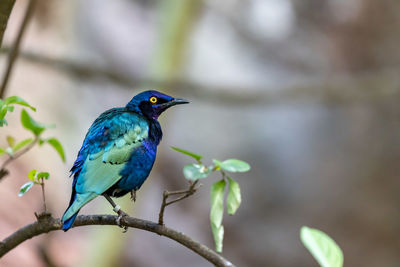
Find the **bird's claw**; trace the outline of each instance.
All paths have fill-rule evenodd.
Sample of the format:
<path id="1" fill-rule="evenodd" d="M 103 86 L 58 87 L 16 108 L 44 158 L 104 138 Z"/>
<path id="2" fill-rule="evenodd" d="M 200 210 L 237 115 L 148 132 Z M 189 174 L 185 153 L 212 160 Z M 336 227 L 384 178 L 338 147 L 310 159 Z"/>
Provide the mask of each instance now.
<path id="1" fill-rule="evenodd" d="M 131 193 L 131 200 L 135 202 L 136 200 L 136 190 L 132 190 Z"/>
<path id="2" fill-rule="evenodd" d="M 125 213 L 120 215 L 119 215 L 116 220 L 117 225 L 121 228 L 123 228 L 123 233 L 126 233 L 128 229 L 128 227 L 127 226 L 123 226 L 121 225 L 121 221 L 122 217 L 127 216 L 127 214 Z"/>
<path id="3" fill-rule="evenodd" d="M 127 226 L 123 226 L 121 225 L 121 221 L 122 217 L 128 216 L 128 214 L 121 210 L 119 206 L 118 205 L 113 209 L 118 215 L 118 216 L 116 220 L 116 222 L 119 227 L 124 229 L 123 233 L 127 232 L 128 228 Z"/>

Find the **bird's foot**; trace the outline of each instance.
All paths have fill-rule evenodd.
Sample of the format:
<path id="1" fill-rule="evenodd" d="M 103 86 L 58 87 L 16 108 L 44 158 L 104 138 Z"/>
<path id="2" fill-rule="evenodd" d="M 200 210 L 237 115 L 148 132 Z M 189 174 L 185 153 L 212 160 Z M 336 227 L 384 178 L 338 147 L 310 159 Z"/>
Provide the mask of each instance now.
<path id="1" fill-rule="evenodd" d="M 116 205 L 113 210 L 118 214 L 118 216 L 116 220 L 116 222 L 119 227 L 124 229 L 123 233 L 127 232 L 128 228 L 127 226 L 123 226 L 121 225 L 121 221 L 122 217 L 130 216 L 128 214 L 121 210 L 120 206 L 118 205 Z"/>
<path id="2" fill-rule="evenodd" d="M 136 200 L 136 190 L 133 190 L 129 193 L 131 193 L 131 200 L 135 202 Z"/>

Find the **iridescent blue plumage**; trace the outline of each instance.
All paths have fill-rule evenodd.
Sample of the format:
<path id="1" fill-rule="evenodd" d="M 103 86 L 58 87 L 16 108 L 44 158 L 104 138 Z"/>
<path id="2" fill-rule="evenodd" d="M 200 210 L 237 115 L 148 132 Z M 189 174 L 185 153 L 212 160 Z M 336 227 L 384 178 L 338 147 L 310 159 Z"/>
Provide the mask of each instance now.
<path id="1" fill-rule="evenodd" d="M 160 114 L 168 108 L 174 105 L 188 103 L 188 101 L 171 97 L 156 91 L 146 91 L 137 95 L 123 108 L 114 108 L 103 113 L 94 121 L 87 134 L 71 171 L 73 178 L 71 199 L 68 207 L 62 218 L 64 231 L 68 230 L 72 225 L 80 209 L 91 200 L 99 195 L 118 197 L 125 195 L 129 192 L 138 190 L 149 175 L 156 157 L 157 147 L 162 137 L 161 127 L 157 120 Z"/>

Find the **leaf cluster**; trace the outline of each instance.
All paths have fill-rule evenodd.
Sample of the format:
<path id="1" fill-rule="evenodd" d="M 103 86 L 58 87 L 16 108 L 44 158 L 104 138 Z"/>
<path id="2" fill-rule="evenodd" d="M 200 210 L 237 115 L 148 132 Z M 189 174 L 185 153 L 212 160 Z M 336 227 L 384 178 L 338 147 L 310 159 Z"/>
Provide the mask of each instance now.
<path id="1" fill-rule="evenodd" d="M 38 185 L 43 186 L 44 184 L 44 180 L 48 180 L 50 176 L 51 175 L 47 172 L 37 172 L 36 168 L 35 170 L 31 170 L 28 174 L 28 178 L 30 181 L 21 186 L 18 196 L 21 197 L 30 190 L 33 186 L 34 185 Z"/>
<path id="2" fill-rule="evenodd" d="M 8 147 L 0 147 L 0 155 L 7 154 L 9 158 L 2 166 L 2 171 L 6 164 L 29 150 L 31 148 L 36 145 L 42 146 L 44 144 L 48 144 L 55 149 L 64 163 L 66 159 L 64 150 L 58 139 L 54 137 L 44 138 L 42 136 L 46 129 L 53 128 L 56 126 L 52 125 L 48 125 L 38 122 L 32 118 L 26 109 L 22 109 L 20 119 L 21 124 L 24 128 L 32 133 L 34 137 L 27 138 L 21 141 L 17 142 L 13 136 L 6 136 Z M 28 108 L 36 112 L 36 108 L 32 106 L 22 98 L 17 96 L 12 96 L 2 100 L 0 98 L 0 127 L 8 124 L 5 118 L 8 112 L 13 112 L 16 104 Z M 21 197 L 31 189 L 34 185 L 38 185 L 42 186 L 43 196 L 44 194 L 44 180 L 49 179 L 50 175 L 48 172 L 37 172 L 37 170 L 33 170 L 29 172 L 28 177 L 30 181 L 21 186 L 18 195 Z"/>
<path id="3" fill-rule="evenodd" d="M 8 147 L 4 148 L 0 147 L 0 155 L 4 154 L 8 154 L 10 157 L 14 157 L 15 153 L 23 149 L 33 145 L 34 142 L 38 141 L 39 145 L 42 145 L 46 143 L 53 147 L 57 152 L 61 158 L 64 163 L 65 161 L 65 153 L 63 148 L 60 142 L 54 137 L 44 139 L 41 135 L 45 130 L 50 128 L 54 128 L 54 125 L 46 125 L 35 120 L 30 116 L 27 110 L 23 109 L 22 108 L 20 120 L 23 127 L 33 133 L 34 137 L 32 138 L 27 138 L 21 141 L 17 142 L 13 136 L 6 136 Z M 8 112 L 14 112 L 14 105 L 19 105 L 24 106 L 29 108 L 33 111 L 36 111 L 36 108 L 27 103 L 25 100 L 20 97 L 16 96 L 12 96 L 5 99 L 4 100 L 0 99 L 0 127 L 8 124 L 5 117 Z"/>
<path id="4" fill-rule="evenodd" d="M 15 105 L 19 105 L 27 107 L 36 112 L 36 108 L 35 108 L 30 105 L 24 100 L 21 98 L 17 96 L 10 96 L 12 97 L 8 97 L 4 100 L 0 99 L 0 128 L 4 125 L 8 125 L 8 123 L 5 119 L 6 114 L 9 112 L 13 112 L 15 107 Z"/>
<path id="5" fill-rule="evenodd" d="M 221 174 L 222 178 L 211 186 L 210 193 L 210 221 L 216 249 L 217 252 L 222 252 L 224 232 L 224 228 L 222 224 L 224 211 L 225 192 L 227 191 L 226 204 L 227 213 L 231 215 L 235 214 L 241 203 L 241 193 L 239 184 L 225 172 L 246 172 L 250 170 L 250 165 L 243 161 L 236 159 L 230 159 L 223 161 L 213 159 L 213 164 L 207 166 L 201 161 L 203 156 L 176 147 L 172 147 L 174 150 L 191 157 L 196 160 L 196 163 L 186 164 L 183 169 L 183 173 L 186 179 L 194 181 L 207 178 L 214 172 L 218 172 Z"/>

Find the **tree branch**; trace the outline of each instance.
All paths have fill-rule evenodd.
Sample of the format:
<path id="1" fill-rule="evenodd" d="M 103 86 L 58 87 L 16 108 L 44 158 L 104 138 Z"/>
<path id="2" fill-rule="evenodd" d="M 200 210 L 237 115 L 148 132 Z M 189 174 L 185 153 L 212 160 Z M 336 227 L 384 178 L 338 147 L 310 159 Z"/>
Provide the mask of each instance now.
<path id="1" fill-rule="evenodd" d="M 164 223 L 164 213 L 165 209 L 167 206 L 182 200 L 194 194 L 201 186 L 201 184 L 197 187 L 195 187 L 199 181 L 197 180 L 193 182 L 190 182 L 190 185 L 188 189 L 184 190 L 174 191 L 170 191 L 164 190 L 162 203 L 160 208 L 159 217 L 159 222 L 158 220 L 159 225 L 163 225 Z M 167 202 L 168 197 L 174 195 L 183 195 L 169 202 Z"/>
<path id="2" fill-rule="evenodd" d="M 216 266 L 226 267 L 227 266 L 235 266 L 226 259 L 209 248 L 193 240 L 193 239 L 182 233 L 162 225 L 149 221 L 126 216 L 122 217 L 120 222 L 122 226 L 126 226 L 131 228 L 135 228 L 155 233 L 173 240 L 181 244 L 199 255 Z M 57 230 L 61 230 L 62 226 L 60 219 L 55 219 L 49 214 L 43 214 L 38 216 L 38 221 L 21 228 L 0 242 L 0 258 L 13 249 L 25 241 L 41 234 Z M 92 225 L 117 225 L 117 216 L 109 215 L 90 215 L 88 216 L 82 215 L 77 217 L 73 227 Z"/>
<path id="3" fill-rule="evenodd" d="M 205 101 L 222 104 L 246 106 L 289 103 L 300 101 L 315 101 L 335 105 L 343 105 L 357 103 L 373 103 L 392 99 L 399 96 L 398 84 L 400 84 L 399 69 L 397 68 L 354 74 L 353 76 L 334 74 L 326 79 L 322 79 L 302 82 L 292 86 L 283 86 L 279 88 L 271 88 L 267 86 L 249 86 L 223 85 L 200 83 L 194 81 L 181 79 L 172 81 L 160 80 L 136 76 L 127 76 L 114 70 L 99 66 L 95 66 L 85 63 L 80 63 L 64 58 L 59 58 L 28 51 L 21 51 L 20 58 L 58 71 L 77 79 L 86 80 L 100 78 L 111 81 L 130 90 L 144 84 L 156 88 L 174 88 L 176 93 L 186 93 Z M 0 53 L 8 52 L 10 48 L 2 48 Z"/>
<path id="4" fill-rule="evenodd" d="M 5 31 L 7 26 L 8 20 L 12 10 L 15 3 L 15 0 L 2 0 L 0 3 L 0 46 L 1 46 L 4 34 Z"/>
<path id="5" fill-rule="evenodd" d="M 30 0 L 26 9 L 22 24 L 21 25 L 19 30 L 18 35 L 13 45 L 8 58 L 7 66 L 6 71 L 4 74 L 0 89 L 0 98 L 4 97 L 8 82 L 11 75 L 14 64 L 17 57 L 22 39 L 25 32 L 28 24 L 33 14 L 34 7 L 36 3 L 37 0 Z"/>

